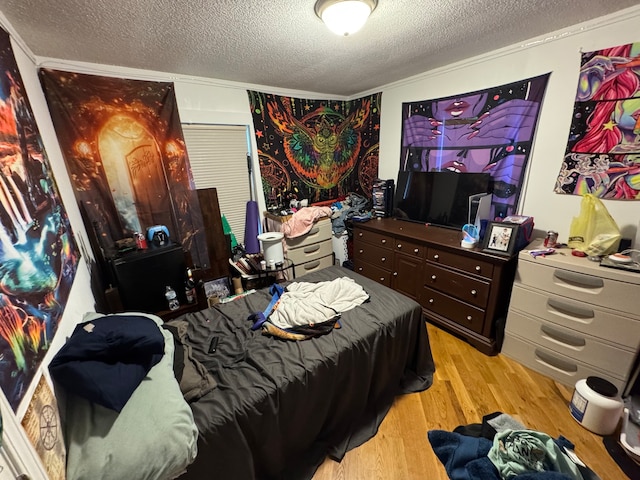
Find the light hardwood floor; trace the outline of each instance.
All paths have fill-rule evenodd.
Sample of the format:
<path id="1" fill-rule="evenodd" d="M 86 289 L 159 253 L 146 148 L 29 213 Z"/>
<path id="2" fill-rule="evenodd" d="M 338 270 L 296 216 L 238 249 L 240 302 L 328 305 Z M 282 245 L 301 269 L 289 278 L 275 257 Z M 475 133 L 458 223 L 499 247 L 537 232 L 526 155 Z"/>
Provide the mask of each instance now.
<path id="1" fill-rule="evenodd" d="M 427 431 L 435 429 L 451 431 L 458 426 L 481 422 L 484 415 L 498 411 L 509 414 L 531 429 L 544 432 L 555 438 L 562 434 L 576 445 L 576 454 L 604 480 L 618 480 L 627 478 L 605 450 L 601 437 L 587 431 L 572 418 L 567 409 L 574 389 L 561 385 L 501 355 L 490 357 L 482 354 L 465 342 L 434 326 L 427 325 L 436 368 L 433 386 L 424 392 L 399 397 L 384 420 L 376 436 L 361 446 L 349 452 L 340 463 L 327 459 L 316 472 L 312 480 L 444 480 L 448 478 L 444 468 L 435 455 L 427 439 Z"/>

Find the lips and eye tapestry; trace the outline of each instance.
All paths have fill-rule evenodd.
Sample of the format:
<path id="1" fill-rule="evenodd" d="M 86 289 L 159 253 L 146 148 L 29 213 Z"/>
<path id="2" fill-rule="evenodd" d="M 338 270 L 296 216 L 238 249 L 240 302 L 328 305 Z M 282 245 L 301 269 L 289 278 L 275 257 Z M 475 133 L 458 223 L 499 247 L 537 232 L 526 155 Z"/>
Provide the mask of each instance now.
<path id="1" fill-rule="evenodd" d="M 582 53 L 580 72 L 568 142 L 555 189 L 555 193 L 579 195 L 591 194 L 602 199 L 631 200 L 640 200 L 640 42 Z"/>
<path id="2" fill-rule="evenodd" d="M 400 171 L 451 171 L 459 173 L 489 173 L 493 181 L 493 193 L 491 218 L 515 215 L 544 95 L 550 74 L 539 76 L 482 90 L 429 100 L 402 103 L 402 141 L 400 165 Z"/>
<path id="3" fill-rule="evenodd" d="M 77 269 L 80 254 L 50 166 L 49 160 L 16 62 L 9 35 L 0 28 L 0 385 L 11 407 L 16 411 L 48 350 L 62 316 Z"/>

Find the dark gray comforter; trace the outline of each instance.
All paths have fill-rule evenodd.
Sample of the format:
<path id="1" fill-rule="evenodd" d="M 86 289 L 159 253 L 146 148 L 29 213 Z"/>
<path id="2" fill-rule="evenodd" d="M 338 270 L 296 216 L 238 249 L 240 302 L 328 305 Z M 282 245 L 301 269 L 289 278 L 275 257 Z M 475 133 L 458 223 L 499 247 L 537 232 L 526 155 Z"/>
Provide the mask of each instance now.
<path id="1" fill-rule="evenodd" d="M 313 282 L 329 280 L 342 276 L 352 277 L 368 291 L 371 301 L 342 314 L 341 327 L 324 336 L 298 342 L 276 339 L 251 330 L 248 314 L 265 309 L 270 299 L 266 289 L 230 303 L 184 316 L 190 322 L 189 337 L 196 358 L 203 363 L 216 379 L 218 387 L 191 405 L 200 434 L 197 457 L 181 480 L 309 479 L 327 455 L 339 462 L 347 451 L 363 443 L 374 435 L 397 394 L 426 390 L 431 384 L 434 366 L 420 306 L 408 298 L 342 267 L 331 267 L 305 276 L 297 281 Z M 212 336 L 220 338 L 215 353 L 207 353 Z"/>

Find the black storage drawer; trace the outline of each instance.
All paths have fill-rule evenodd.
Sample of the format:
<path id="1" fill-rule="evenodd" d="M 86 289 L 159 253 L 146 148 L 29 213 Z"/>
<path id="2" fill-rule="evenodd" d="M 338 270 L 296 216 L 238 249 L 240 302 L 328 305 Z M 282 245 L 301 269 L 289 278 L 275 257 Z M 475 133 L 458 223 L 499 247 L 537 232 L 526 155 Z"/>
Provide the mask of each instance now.
<path id="1" fill-rule="evenodd" d="M 163 247 L 157 247 L 130 253 L 110 260 L 113 274 L 123 307 L 125 311 L 138 311 L 148 313 L 155 313 L 169 309 L 164 294 L 168 284 L 176 291 L 181 306 L 186 304 L 184 283 L 186 268 L 185 256 L 181 245 L 176 244 Z"/>

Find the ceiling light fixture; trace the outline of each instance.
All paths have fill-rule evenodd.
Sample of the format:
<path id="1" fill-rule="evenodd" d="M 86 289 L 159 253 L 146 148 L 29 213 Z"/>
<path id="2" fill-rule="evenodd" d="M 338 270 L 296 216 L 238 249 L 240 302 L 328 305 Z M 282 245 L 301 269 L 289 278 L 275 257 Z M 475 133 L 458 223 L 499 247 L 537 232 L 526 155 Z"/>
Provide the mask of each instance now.
<path id="1" fill-rule="evenodd" d="M 355 33 L 363 27 L 371 13 L 377 7 L 377 0 L 317 0 L 315 7 L 316 15 L 321 18 L 328 28 L 334 33 L 343 36 L 347 36 Z"/>

